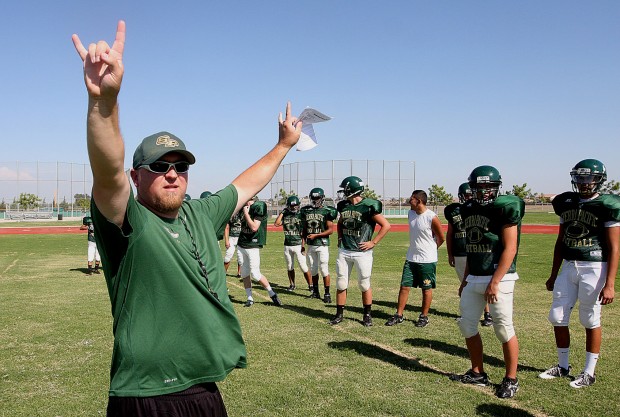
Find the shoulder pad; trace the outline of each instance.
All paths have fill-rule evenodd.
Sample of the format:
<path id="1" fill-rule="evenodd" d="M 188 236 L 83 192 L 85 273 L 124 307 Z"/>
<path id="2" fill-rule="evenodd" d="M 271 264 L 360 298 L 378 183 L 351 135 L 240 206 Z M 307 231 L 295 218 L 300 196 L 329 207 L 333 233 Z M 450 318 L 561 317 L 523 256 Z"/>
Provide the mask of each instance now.
<path id="1" fill-rule="evenodd" d="M 345 207 L 349 205 L 351 203 L 347 200 L 343 200 L 339 202 L 338 203 L 336 208 L 338 212 L 342 212 L 345 208 Z"/>
<path id="2" fill-rule="evenodd" d="M 495 209 L 498 209 L 502 211 L 506 217 L 512 221 L 516 222 L 524 217 L 525 211 L 525 204 L 523 200 L 519 197 L 511 195 L 501 195 L 495 200 L 493 204 Z"/>
<path id="3" fill-rule="evenodd" d="M 378 200 L 369 198 L 365 198 L 361 203 L 365 205 L 372 208 L 373 210 L 373 214 L 378 214 L 382 213 L 382 202 Z"/>
<path id="4" fill-rule="evenodd" d="M 452 203 L 450 204 L 444 208 L 444 216 L 447 218 L 452 216 L 456 210 L 460 209 L 461 204 L 459 203 Z"/>

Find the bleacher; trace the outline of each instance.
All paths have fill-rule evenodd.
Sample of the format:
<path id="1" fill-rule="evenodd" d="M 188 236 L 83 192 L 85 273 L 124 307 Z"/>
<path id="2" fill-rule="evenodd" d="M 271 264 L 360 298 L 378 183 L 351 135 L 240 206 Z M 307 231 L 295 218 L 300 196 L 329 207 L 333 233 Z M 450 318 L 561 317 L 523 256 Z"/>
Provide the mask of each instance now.
<path id="1" fill-rule="evenodd" d="M 29 220 L 48 219 L 52 219 L 54 213 L 51 211 L 7 211 L 5 214 L 5 219 L 10 220 Z"/>

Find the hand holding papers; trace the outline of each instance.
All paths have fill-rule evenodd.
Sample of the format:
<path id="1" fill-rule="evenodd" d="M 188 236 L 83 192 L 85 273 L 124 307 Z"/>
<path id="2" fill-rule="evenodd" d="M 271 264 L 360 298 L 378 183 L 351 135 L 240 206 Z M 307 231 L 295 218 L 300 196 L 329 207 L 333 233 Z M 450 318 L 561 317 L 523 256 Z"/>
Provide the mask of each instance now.
<path id="1" fill-rule="evenodd" d="M 312 124 L 330 120 L 332 118 L 312 108 L 305 108 L 297 119 L 303 123 L 300 139 L 297 144 L 297 151 L 305 151 L 313 148 L 317 145 L 317 141 Z"/>

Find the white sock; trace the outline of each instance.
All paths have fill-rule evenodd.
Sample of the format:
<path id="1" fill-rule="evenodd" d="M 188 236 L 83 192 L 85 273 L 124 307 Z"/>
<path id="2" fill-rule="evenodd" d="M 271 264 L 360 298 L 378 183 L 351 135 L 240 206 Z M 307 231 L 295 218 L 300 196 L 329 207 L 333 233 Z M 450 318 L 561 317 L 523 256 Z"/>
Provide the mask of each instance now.
<path id="1" fill-rule="evenodd" d="M 252 295 L 252 288 L 247 288 L 245 289 L 247 297 L 247 298 L 251 300 L 252 298 L 253 300 Z"/>
<path id="2" fill-rule="evenodd" d="M 274 296 L 276 293 L 274 292 L 270 286 L 267 289 L 268 293 L 270 297 Z"/>
<path id="3" fill-rule="evenodd" d="M 558 360 L 559 366 L 565 369 L 569 369 L 569 348 L 557 348 Z"/>
<path id="4" fill-rule="evenodd" d="M 585 363 L 584 372 L 588 373 L 590 376 L 594 376 L 594 374 L 599 355 L 598 353 L 594 353 L 588 352 L 586 350 L 586 359 Z"/>

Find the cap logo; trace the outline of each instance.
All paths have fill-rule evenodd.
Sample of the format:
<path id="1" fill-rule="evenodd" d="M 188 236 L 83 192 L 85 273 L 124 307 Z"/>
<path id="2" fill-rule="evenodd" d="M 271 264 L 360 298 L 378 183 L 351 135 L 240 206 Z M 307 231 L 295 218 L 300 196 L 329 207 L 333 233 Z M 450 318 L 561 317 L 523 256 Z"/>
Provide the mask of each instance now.
<path id="1" fill-rule="evenodd" d="M 159 136 L 156 140 L 156 145 L 163 145 L 168 148 L 171 147 L 179 147 L 180 145 L 178 141 L 174 139 L 171 139 L 170 136 L 166 135 L 161 135 L 163 136 Z"/>
<path id="2" fill-rule="evenodd" d="M 490 182 L 490 177 L 488 176 L 478 176 L 477 178 L 477 182 L 482 183 L 486 182 Z"/>
<path id="3" fill-rule="evenodd" d="M 589 175 L 591 173 L 591 169 L 589 168 L 578 168 L 577 171 L 577 175 Z"/>

